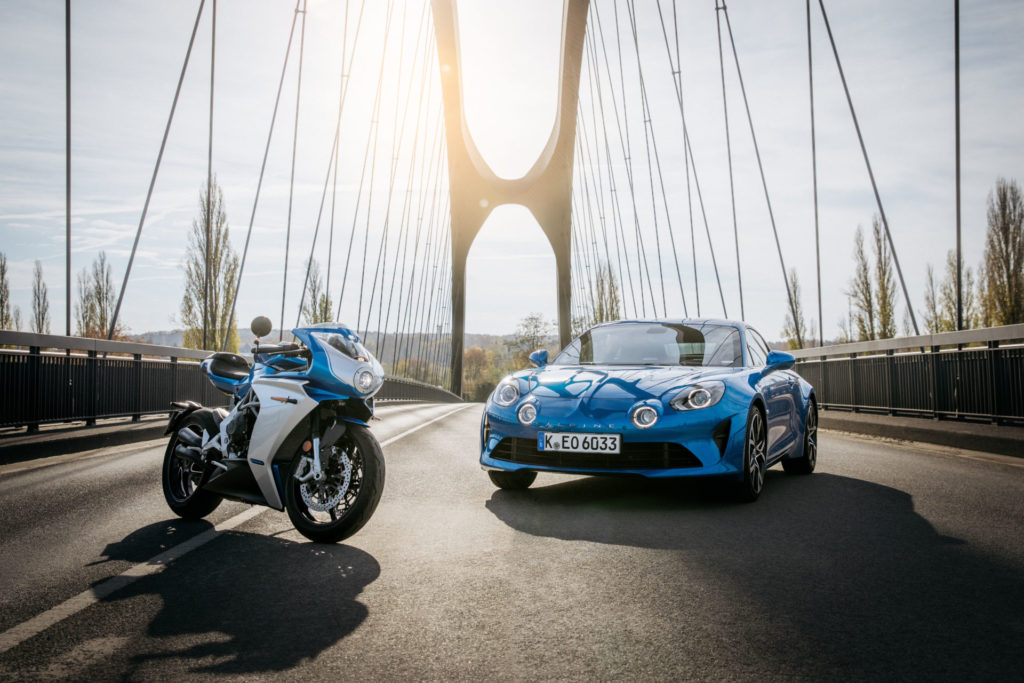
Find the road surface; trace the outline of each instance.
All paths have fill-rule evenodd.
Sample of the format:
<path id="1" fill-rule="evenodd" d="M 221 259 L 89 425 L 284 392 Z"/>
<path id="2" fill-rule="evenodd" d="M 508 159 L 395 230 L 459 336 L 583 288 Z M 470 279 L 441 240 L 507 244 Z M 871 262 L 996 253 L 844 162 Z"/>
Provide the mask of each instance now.
<path id="1" fill-rule="evenodd" d="M 344 545 L 312 545 L 292 529 L 284 513 L 225 502 L 206 522 L 186 522 L 172 516 L 163 500 L 159 478 L 163 447 L 157 442 L 0 467 L 0 645 L 0 680 L 232 678 L 288 680 L 616 679 L 807 680 L 1020 680 L 1024 674 L 1024 461 L 822 432 L 818 472 L 808 477 L 787 476 L 777 467 L 769 471 L 763 497 L 753 505 L 729 502 L 718 488 L 698 482 L 664 482 L 542 474 L 528 492 L 498 492 L 477 465 L 480 405 L 404 405 L 383 408 L 373 430 L 386 445 L 387 479 L 379 509 L 366 527 Z"/>

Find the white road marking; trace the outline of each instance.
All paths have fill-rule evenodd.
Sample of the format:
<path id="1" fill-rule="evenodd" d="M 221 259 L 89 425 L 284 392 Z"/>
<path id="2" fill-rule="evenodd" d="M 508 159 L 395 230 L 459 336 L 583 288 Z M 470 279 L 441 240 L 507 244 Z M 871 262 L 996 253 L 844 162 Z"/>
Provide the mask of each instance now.
<path id="1" fill-rule="evenodd" d="M 112 577 L 50 609 L 0 634 L 0 655 L 46 629 L 100 601 L 117 591 L 141 578 L 160 573 L 171 563 L 215 538 L 223 532 L 233 529 L 263 513 L 270 508 L 254 506 L 175 546 L 142 563 L 134 565 L 118 575 Z M 387 446 L 433 423 L 473 405 L 465 404 L 386 440 L 380 446 Z"/>
<path id="2" fill-rule="evenodd" d="M 381 443 L 382 448 L 403 438 L 431 424 L 473 405 L 474 404 L 463 404 L 455 409 L 441 415 L 388 439 Z"/>

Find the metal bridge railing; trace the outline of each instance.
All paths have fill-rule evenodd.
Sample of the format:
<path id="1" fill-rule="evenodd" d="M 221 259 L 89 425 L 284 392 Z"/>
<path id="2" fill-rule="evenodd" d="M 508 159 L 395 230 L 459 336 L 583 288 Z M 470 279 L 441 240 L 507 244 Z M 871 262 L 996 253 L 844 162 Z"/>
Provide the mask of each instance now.
<path id="1" fill-rule="evenodd" d="M 213 387 L 198 363 L 213 352 L 158 345 L 7 331 L 0 331 L 0 427 L 28 426 L 31 430 L 45 423 L 84 421 L 89 424 L 104 418 L 127 417 L 137 420 L 143 415 L 169 413 L 171 401 L 192 400 L 209 406 L 228 405 L 228 398 Z M 381 401 L 457 402 L 460 398 L 442 388 L 407 378 L 387 377 L 376 398 Z"/>
<path id="2" fill-rule="evenodd" d="M 823 408 L 923 417 L 1014 423 L 1024 422 L 1024 324 L 838 345 L 791 351 L 798 359 L 794 369 L 815 387 L 819 403 Z"/>

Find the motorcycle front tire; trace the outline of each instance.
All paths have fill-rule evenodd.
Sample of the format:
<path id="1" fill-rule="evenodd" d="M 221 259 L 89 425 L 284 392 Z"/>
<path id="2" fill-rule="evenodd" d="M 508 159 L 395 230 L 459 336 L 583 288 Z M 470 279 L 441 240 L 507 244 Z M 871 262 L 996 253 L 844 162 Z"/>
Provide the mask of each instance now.
<path id="1" fill-rule="evenodd" d="M 296 458 L 289 472 L 285 489 L 285 504 L 288 515 L 295 528 L 306 538 L 319 543 L 336 543 L 354 534 L 365 525 L 375 510 L 382 494 L 385 475 L 385 464 L 380 446 L 375 438 L 366 427 L 350 424 L 337 445 L 346 448 L 350 456 L 354 451 L 358 456 L 352 468 L 359 473 L 358 488 L 351 499 L 347 497 L 329 514 L 332 519 L 322 519 L 325 513 L 313 513 L 303 499 L 300 482 L 294 476 L 300 465 L 302 458 Z M 325 469 L 330 465 L 324 461 Z"/>

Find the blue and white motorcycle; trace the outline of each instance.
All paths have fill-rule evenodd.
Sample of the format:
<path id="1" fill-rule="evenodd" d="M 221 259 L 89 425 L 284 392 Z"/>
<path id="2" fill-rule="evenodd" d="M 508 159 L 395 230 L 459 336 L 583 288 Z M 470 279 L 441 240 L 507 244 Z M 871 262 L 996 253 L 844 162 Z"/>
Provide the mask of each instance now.
<path id="1" fill-rule="evenodd" d="M 230 410 L 203 407 L 193 401 L 176 403 L 166 433 L 171 436 L 165 455 L 162 475 L 164 495 L 171 509 L 182 517 L 196 519 L 210 514 L 224 498 L 287 511 L 294 527 L 311 541 L 333 543 L 355 534 L 373 514 L 383 490 L 385 467 L 380 446 L 367 427 L 374 410 L 373 397 L 383 384 L 384 370 L 352 330 L 333 322 L 291 330 L 300 343 L 260 344 L 259 339 L 271 333 L 271 320 L 261 316 L 252 321 L 252 330 L 257 339 L 252 349 L 254 363 L 235 353 L 215 353 L 200 364 L 216 388 L 232 397 Z"/>

